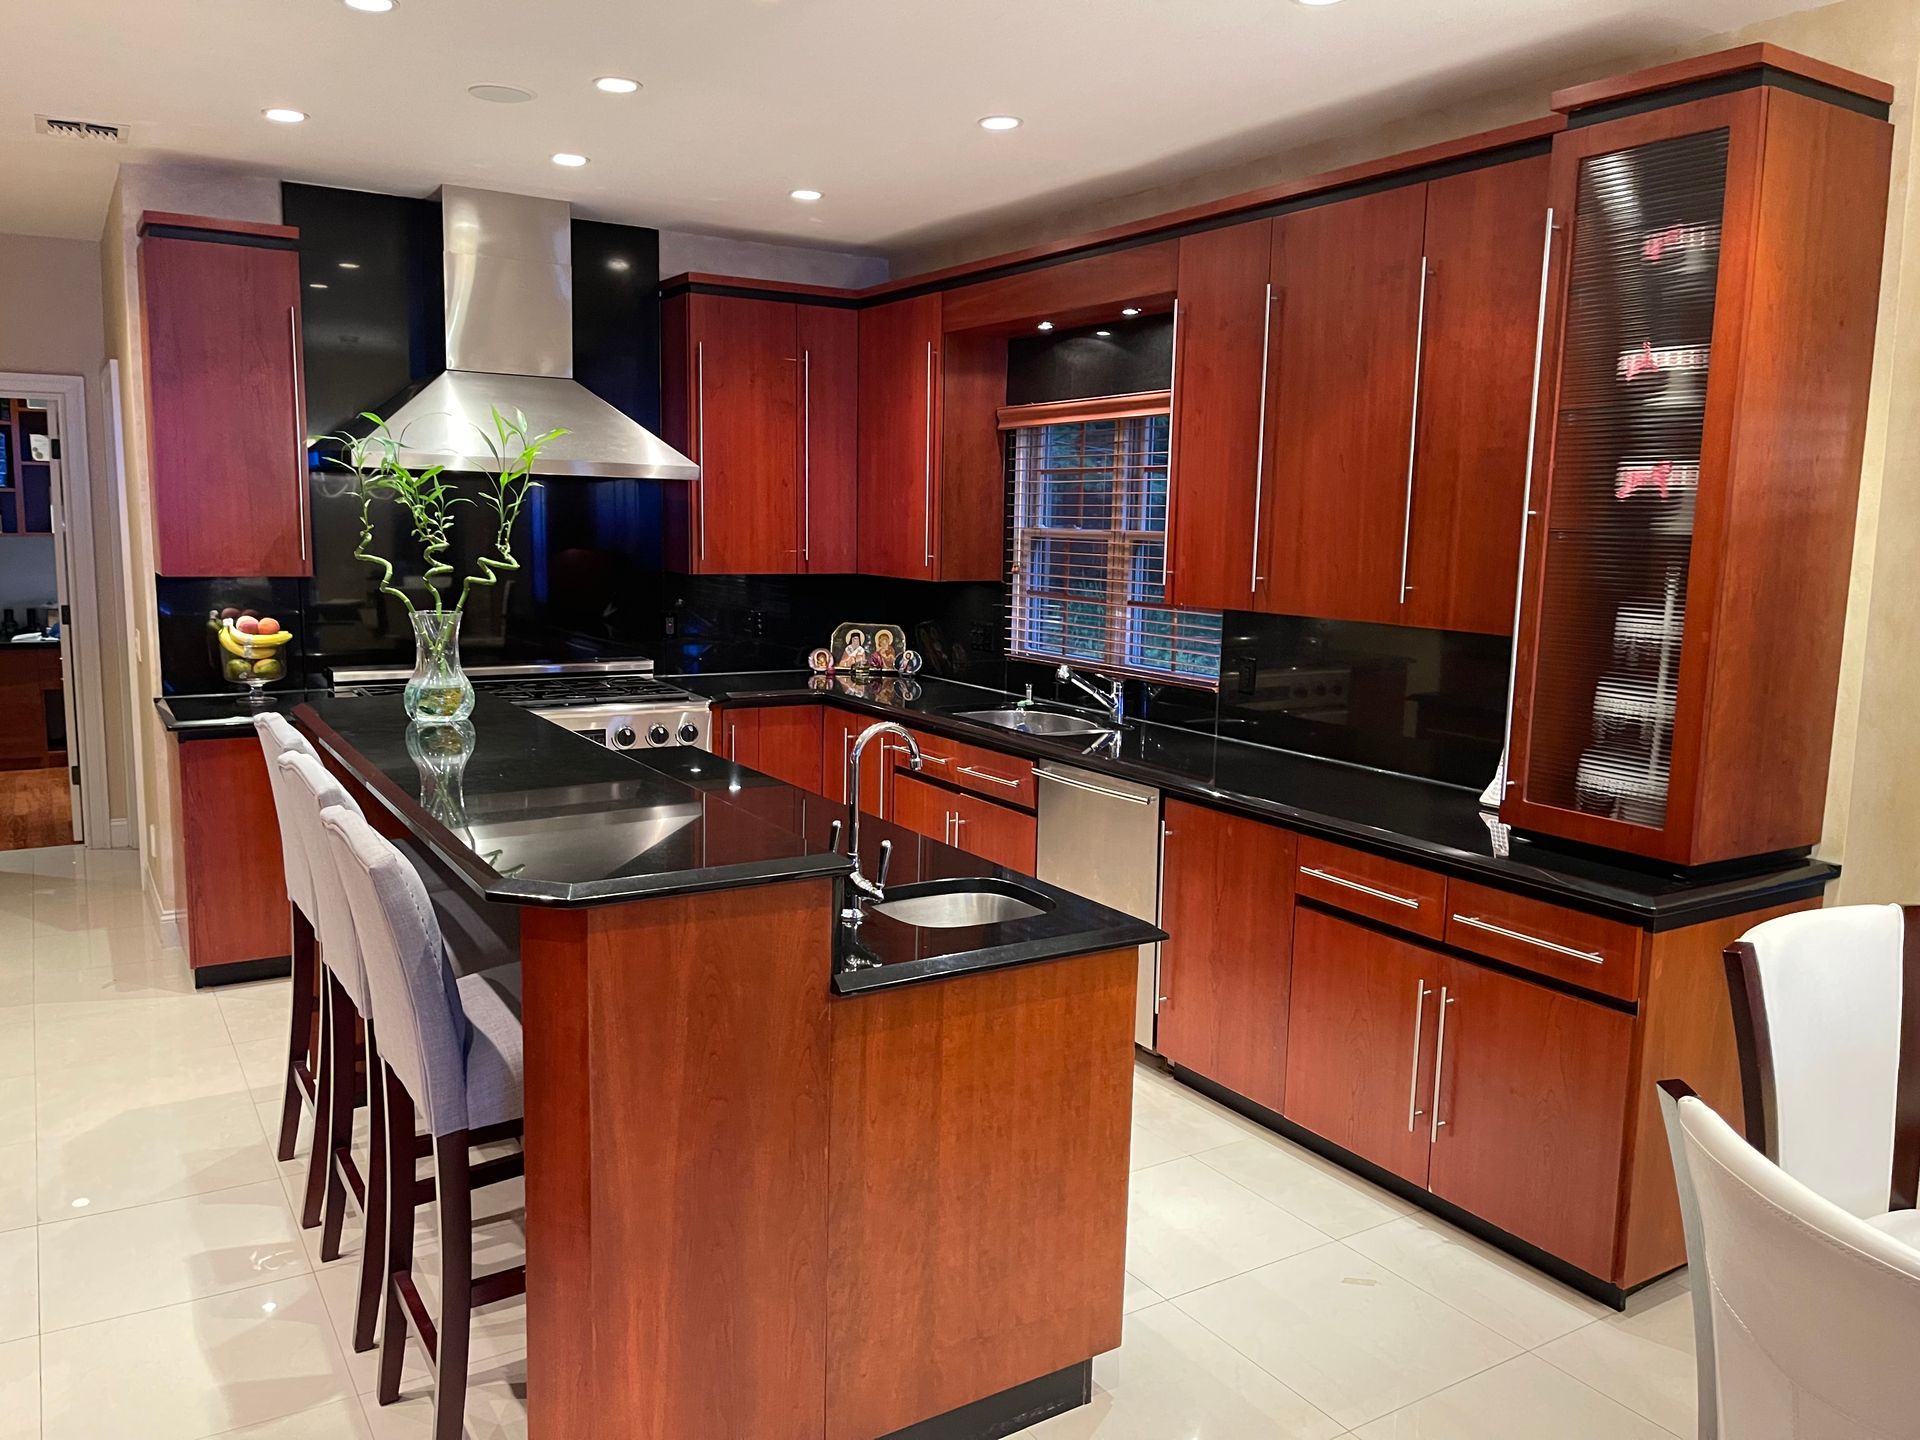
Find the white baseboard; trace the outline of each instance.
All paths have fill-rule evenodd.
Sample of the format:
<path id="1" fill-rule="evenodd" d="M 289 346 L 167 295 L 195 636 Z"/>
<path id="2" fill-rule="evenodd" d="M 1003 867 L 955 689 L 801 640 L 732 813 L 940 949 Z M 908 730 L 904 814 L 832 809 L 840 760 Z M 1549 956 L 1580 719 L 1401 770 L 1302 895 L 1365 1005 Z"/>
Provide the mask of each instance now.
<path id="1" fill-rule="evenodd" d="M 142 865 L 143 889 L 156 924 L 162 946 L 185 948 L 187 943 L 187 912 L 183 909 L 166 909 L 162 907 L 158 893 L 152 883 L 151 875 Z"/>
<path id="2" fill-rule="evenodd" d="M 131 823 L 129 818 L 111 818 L 109 822 L 109 846 L 114 849 L 132 849 L 134 844 L 132 837 Z"/>

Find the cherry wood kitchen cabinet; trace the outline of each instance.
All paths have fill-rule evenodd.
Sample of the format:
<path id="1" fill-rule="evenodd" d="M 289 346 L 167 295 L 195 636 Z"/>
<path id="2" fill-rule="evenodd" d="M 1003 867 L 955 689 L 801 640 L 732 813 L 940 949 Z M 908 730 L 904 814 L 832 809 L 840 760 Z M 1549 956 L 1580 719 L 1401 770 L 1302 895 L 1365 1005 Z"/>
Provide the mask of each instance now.
<path id="1" fill-rule="evenodd" d="M 1032 874 L 1036 864 L 1037 824 L 1034 815 L 928 782 L 901 767 L 892 776 L 890 820 L 930 838 L 1024 874 Z"/>
<path id="2" fill-rule="evenodd" d="M 818 704 L 723 709 L 713 724 L 718 746 L 725 757 L 786 782 L 817 793 L 822 789 L 822 712 Z"/>
<path id="3" fill-rule="evenodd" d="M 799 304 L 796 309 L 800 365 L 801 569 L 807 573 L 849 573 L 856 569 L 858 540 L 858 314 L 849 308 Z"/>
<path id="4" fill-rule="evenodd" d="M 823 713 L 818 787 L 824 795 L 842 805 L 849 803 L 847 790 L 848 768 L 853 745 L 861 733 L 877 720 L 871 715 L 827 706 Z M 864 756 L 861 783 L 861 808 L 868 813 L 885 817 L 887 792 L 887 759 L 877 739 Z"/>
<path id="5" fill-rule="evenodd" d="M 940 464 L 941 298 L 934 294 L 883 304 L 859 312 L 858 566 L 861 573 L 915 579 L 936 579 L 937 524 L 936 475 Z"/>
<path id="6" fill-rule="evenodd" d="M 1288 1018 L 1292 969 L 1291 940 L 1296 838 L 1291 831 L 1169 798 L 1163 812 L 1161 926 L 1170 936 L 1161 946 L 1156 1047 L 1165 1057 L 1276 1111 L 1283 1110 L 1288 1066 Z"/>
<path id="7" fill-rule="evenodd" d="M 1247 609 L 1254 605 L 1255 476 L 1259 465 L 1267 378 L 1266 355 L 1272 320 L 1271 274 L 1272 222 L 1258 221 L 1204 232 L 1179 240 L 1172 387 L 1168 582 L 1168 602 L 1188 608 Z"/>
<path id="8" fill-rule="evenodd" d="M 1552 206 L 1565 223 L 1553 249 L 1541 424 L 1517 646 L 1505 820 L 1521 829 L 1690 866 L 1809 846 L 1820 840 L 1878 299 L 1891 133 L 1884 119 L 1773 83 L 1764 69 L 1752 87 L 1657 109 L 1658 94 L 1636 98 L 1638 113 L 1571 128 L 1553 142 Z"/>
<path id="9" fill-rule="evenodd" d="M 303 576 L 312 574 L 306 423 L 303 400 L 298 231 L 290 227 L 148 212 L 140 220 L 140 283 L 157 574 L 182 577 Z"/>
<path id="10" fill-rule="evenodd" d="M 1434 1194 L 1592 1274 L 1608 1274 L 1614 1258 L 1630 1080 L 1634 1019 L 1617 1010 L 1472 964 L 1455 961 L 1440 968 L 1433 1047 L 1428 1186 Z"/>
<path id="11" fill-rule="evenodd" d="M 244 737 L 191 740 L 177 744 L 181 860 L 186 889 L 188 961 L 200 985 L 214 967 L 287 959 L 290 953 L 293 920 L 285 887 L 279 828 L 263 752 L 258 739 L 249 732 Z"/>

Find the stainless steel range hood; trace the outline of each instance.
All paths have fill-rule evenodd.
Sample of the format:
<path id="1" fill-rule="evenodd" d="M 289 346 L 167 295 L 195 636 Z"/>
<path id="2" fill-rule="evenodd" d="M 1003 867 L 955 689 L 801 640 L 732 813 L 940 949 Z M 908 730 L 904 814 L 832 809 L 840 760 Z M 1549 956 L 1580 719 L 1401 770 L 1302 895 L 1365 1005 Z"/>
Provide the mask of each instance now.
<path id="1" fill-rule="evenodd" d="M 566 203 L 447 185 L 442 190 L 447 369 L 387 419 L 405 465 L 417 469 L 439 464 L 455 470 L 491 470 L 497 467 L 481 436 L 492 434 L 491 412 L 522 413 L 536 432 L 559 428 L 569 433 L 545 447 L 533 469 L 542 476 L 695 480 L 700 467 L 572 378 L 572 284 L 570 208 Z"/>

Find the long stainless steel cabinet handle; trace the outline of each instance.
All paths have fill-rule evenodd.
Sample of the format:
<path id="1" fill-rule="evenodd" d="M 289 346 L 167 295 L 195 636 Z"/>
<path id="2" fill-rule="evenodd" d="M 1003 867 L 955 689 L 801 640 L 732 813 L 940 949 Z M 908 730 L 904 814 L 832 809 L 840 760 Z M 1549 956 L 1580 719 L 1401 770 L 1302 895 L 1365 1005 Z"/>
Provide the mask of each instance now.
<path id="1" fill-rule="evenodd" d="M 297 452 L 295 478 L 296 514 L 301 559 L 304 563 L 309 557 L 309 527 L 310 521 L 306 479 L 307 465 L 307 446 L 304 431 L 304 409 L 302 379 L 303 364 L 298 325 L 298 306 L 289 306 L 289 315 L 293 414 Z"/>
<path id="2" fill-rule="evenodd" d="M 698 461 L 700 472 L 698 480 L 699 492 L 698 547 L 700 559 L 704 559 L 707 553 L 705 492 L 707 465 L 704 443 L 704 342 L 696 342 L 697 426 Z"/>
<path id="3" fill-rule="evenodd" d="M 1414 910 L 1420 909 L 1422 903 L 1419 899 L 1405 896 L 1384 890 L 1314 867 L 1304 865 L 1299 867 L 1299 872 L 1335 885 Z"/>
<path id="4" fill-rule="evenodd" d="M 810 350 L 802 350 L 802 456 L 803 512 L 801 553 L 803 561 L 810 561 Z"/>
<path id="5" fill-rule="evenodd" d="M 1253 509 L 1252 550 L 1250 565 L 1250 593 L 1255 592 L 1264 578 L 1260 573 L 1260 558 L 1266 420 L 1274 291 L 1271 281 L 1266 284 L 1263 314 L 1263 342 L 1260 375 L 1260 394 L 1256 457 L 1256 484 Z"/>
<path id="6" fill-rule="evenodd" d="M 1150 807 L 1154 802 L 1154 797 L 1143 797 L 1096 785 L 1041 768 L 1036 768 L 1034 774 L 1036 778 L 1106 797 Z M 981 773 L 962 767 L 961 773 Z M 1004 784 L 1015 785 L 1019 782 L 1000 780 Z M 984 778 L 1000 779 L 989 775 Z"/>
<path id="7" fill-rule="evenodd" d="M 1168 480 L 1165 514 L 1165 540 L 1162 581 L 1168 603 L 1172 603 L 1174 596 L 1172 582 L 1174 573 L 1175 543 L 1174 516 L 1177 485 L 1175 455 L 1179 401 L 1178 377 L 1180 349 L 1180 303 L 1177 297 L 1173 301 L 1166 470 Z"/>
<path id="8" fill-rule="evenodd" d="M 930 340 L 926 347 L 925 425 L 923 447 L 923 541 L 925 569 L 932 571 L 934 556 L 931 538 L 932 522 L 932 497 L 931 493 L 934 385 L 934 345 Z"/>
<path id="9" fill-rule="evenodd" d="M 1423 978 L 1416 981 L 1416 1011 L 1414 1024 L 1407 1127 L 1410 1134 L 1415 1130 L 1415 1121 L 1424 1112 L 1417 1108 L 1417 1096 L 1419 1088 L 1419 1070 L 1424 1014 L 1424 1000 L 1430 992 Z"/>
<path id="10" fill-rule="evenodd" d="M 1456 1002 L 1456 997 L 1449 997 L 1447 986 L 1440 987 L 1431 1109 L 1430 1143 L 1437 1141 L 1439 1129 L 1448 1123 L 1439 1117 L 1442 1080 L 1444 1069 L 1444 1049 L 1448 1008 Z"/>
<path id="11" fill-rule="evenodd" d="M 1451 918 L 1454 922 L 1564 956 L 1596 964 L 1605 964 L 1608 958 L 1604 953 L 1582 950 L 1511 929 L 1480 918 L 1454 913 Z"/>
<path id="12" fill-rule="evenodd" d="M 1411 520 L 1418 437 L 1424 340 L 1424 325 L 1429 274 L 1429 258 L 1423 255 L 1421 262 L 1416 328 L 1411 415 L 1403 521 L 1403 540 L 1399 584 L 1399 603 L 1405 604 L 1409 586 L 1407 581 L 1410 546 Z"/>
<path id="13" fill-rule="evenodd" d="M 1016 789 L 1020 788 L 1020 781 L 1002 776 L 972 766 L 958 766 L 955 773 L 966 775 L 1008 788 Z"/>
<path id="14" fill-rule="evenodd" d="M 1160 845 L 1159 868 L 1156 901 L 1156 924 L 1164 924 L 1167 840 L 1174 834 L 1163 820 L 1160 827 Z M 1165 987 L 1166 973 L 1163 963 L 1156 966 L 1156 995 L 1154 1009 L 1156 1015 L 1169 997 L 1161 992 Z M 1159 948 L 1164 963 L 1164 941 Z"/>
<path id="15" fill-rule="evenodd" d="M 1513 643 L 1510 649 L 1509 681 L 1503 751 L 1504 791 L 1512 788 L 1511 761 L 1512 722 L 1517 681 L 1518 645 L 1526 566 L 1527 543 L 1534 514 L 1531 504 L 1531 489 L 1536 453 L 1540 382 L 1543 371 L 1545 326 L 1548 307 L 1553 238 L 1559 228 L 1554 210 L 1550 207 L 1546 213 L 1540 280 L 1533 375 L 1533 401 L 1530 411 L 1514 607 Z"/>

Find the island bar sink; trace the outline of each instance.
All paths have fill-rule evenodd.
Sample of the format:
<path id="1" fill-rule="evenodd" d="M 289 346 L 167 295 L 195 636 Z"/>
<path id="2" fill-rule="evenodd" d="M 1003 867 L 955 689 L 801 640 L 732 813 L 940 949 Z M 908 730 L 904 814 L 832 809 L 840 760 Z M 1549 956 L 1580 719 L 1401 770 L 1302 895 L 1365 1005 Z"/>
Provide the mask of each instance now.
<path id="1" fill-rule="evenodd" d="M 1038 893 L 1007 882 L 985 879 L 960 879 L 925 882 L 896 888 L 887 899 L 870 907 L 870 912 L 919 928 L 955 928 L 1000 923 L 1039 916 L 1051 908 L 1051 903 Z"/>
<path id="2" fill-rule="evenodd" d="M 1082 716 L 1051 711 L 1012 708 L 955 712 L 958 718 L 968 719 L 1011 730 L 1038 735 L 1087 736 L 1112 732 L 1114 726 Z"/>

